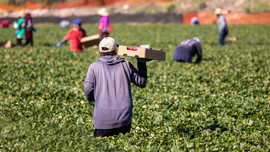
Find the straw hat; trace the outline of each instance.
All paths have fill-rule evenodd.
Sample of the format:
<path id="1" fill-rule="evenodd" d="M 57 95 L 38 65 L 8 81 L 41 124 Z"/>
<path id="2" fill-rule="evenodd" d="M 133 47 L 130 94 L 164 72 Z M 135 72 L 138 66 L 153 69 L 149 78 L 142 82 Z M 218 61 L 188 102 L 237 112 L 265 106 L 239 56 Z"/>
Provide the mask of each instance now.
<path id="1" fill-rule="evenodd" d="M 19 12 L 18 16 L 21 17 L 25 17 L 25 10 L 24 12 L 23 10 Z"/>
<path id="2" fill-rule="evenodd" d="M 218 7 L 215 11 L 215 14 L 220 15 L 218 14 L 222 14 L 222 10 L 219 8 Z"/>
<path id="3" fill-rule="evenodd" d="M 104 8 L 100 9 L 97 13 L 98 15 L 103 16 L 109 16 L 109 13 L 106 8 Z"/>

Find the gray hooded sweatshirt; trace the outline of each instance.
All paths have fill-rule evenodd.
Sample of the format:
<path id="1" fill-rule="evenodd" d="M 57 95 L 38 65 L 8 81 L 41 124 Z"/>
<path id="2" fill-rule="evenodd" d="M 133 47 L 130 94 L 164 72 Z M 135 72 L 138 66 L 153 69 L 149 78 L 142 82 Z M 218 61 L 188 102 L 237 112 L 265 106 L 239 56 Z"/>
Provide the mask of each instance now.
<path id="1" fill-rule="evenodd" d="M 86 78 L 84 85 L 84 91 L 86 98 L 89 102 L 95 101 L 95 105 L 93 117 L 95 129 L 110 129 L 123 127 L 128 125 L 131 123 L 133 112 L 132 113 L 133 105 L 131 93 L 131 82 L 140 87 L 143 88 L 146 86 L 147 76 L 147 72 L 146 63 L 138 62 L 138 72 L 131 63 L 118 56 L 105 56 L 107 57 L 102 57 L 97 61 L 91 64 L 88 70 Z"/>

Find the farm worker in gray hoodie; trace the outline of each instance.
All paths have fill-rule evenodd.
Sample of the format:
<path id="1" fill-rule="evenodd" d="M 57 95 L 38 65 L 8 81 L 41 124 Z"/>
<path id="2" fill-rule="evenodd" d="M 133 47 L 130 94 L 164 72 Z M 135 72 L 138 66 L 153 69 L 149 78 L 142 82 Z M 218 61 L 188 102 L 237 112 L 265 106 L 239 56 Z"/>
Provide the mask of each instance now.
<path id="1" fill-rule="evenodd" d="M 226 21 L 225 17 L 224 17 L 221 9 L 219 8 L 218 7 L 215 11 L 216 16 L 217 14 L 218 22 L 218 26 L 220 35 L 219 40 L 220 45 L 224 45 L 226 44 L 225 39 L 225 38 L 228 34 L 229 31 L 228 30 L 227 22 Z"/>
<path id="2" fill-rule="evenodd" d="M 186 41 L 181 42 L 181 43 L 175 50 L 174 56 L 174 60 L 180 62 L 185 62 L 192 63 L 192 59 L 196 54 L 197 56 L 196 63 L 199 63 L 201 61 L 202 57 L 202 51 L 200 41 L 200 39 L 196 37 L 193 37 L 195 38 L 184 40 Z"/>
<path id="3" fill-rule="evenodd" d="M 86 78 L 84 85 L 84 91 L 86 98 L 89 102 L 95 101 L 94 112 L 93 116 L 95 132 L 94 130 L 94 137 L 102 137 L 116 135 L 122 133 L 124 134 L 130 132 L 132 116 L 133 105 L 131 91 L 131 82 L 137 86 L 143 89 L 146 85 L 147 79 L 147 69 L 146 64 L 147 60 L 139 59 L 137 64 L 138 70 L 128 61 L 126 61 L 122 58 L 117 55 L 117 49 L 118 45 L 114 39 L 110 37 L 106 37 L 100 42 L 99 47 L 99 52 L 102 57 L 97 61 L 91 64 L 88 70 Z"/>

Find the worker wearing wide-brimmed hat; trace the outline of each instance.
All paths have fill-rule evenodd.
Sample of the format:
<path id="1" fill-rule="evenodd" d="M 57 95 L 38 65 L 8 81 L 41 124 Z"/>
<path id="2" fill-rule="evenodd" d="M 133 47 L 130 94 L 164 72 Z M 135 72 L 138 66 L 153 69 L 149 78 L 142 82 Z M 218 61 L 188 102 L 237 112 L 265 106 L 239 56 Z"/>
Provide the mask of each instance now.
<path id="1" fill-rule="evenodd" d="M 220 35 L 219 40 L 220 45 L 222 45 L 226 44 L 225 39 L 225 38 L 228 34 L 229 30 L 228 32 L 228 28 L 226 20 L 224 16 L 223 17 L 223 13 L 222 9 L 218 8 L 215 11 L 216 16 L 217 14 L 218 22 L 218 26 Z"/>
<path id="2" fill-rule="evenodd" d="M 100 35 L 100 39 L 101 41 L 104 37 L 108 37 L 112 27 L 109 20 L 109 15 L 110 15 L 107 9 L 105 8 L 100 9 L 97 13 L 97 14 L 101 16 L 102 16 L 99 21 L 98 32 Z"/>
<path id="3" fill-rule="evenodd" d="M 13 26 L 17 29 L 15 33 L 17 36 L 16 35 L 17 40 L 17 44 L 18 46 L 22 46 L 22 40 L 25 36 L 25 28 L 26 27 L 22 26 L 25 20 L 24 15 L 25 17 L 25 11 L 20 11 L 18 15 L 19 19 L 18 21 L 14 23 L 16 26 Z"/>

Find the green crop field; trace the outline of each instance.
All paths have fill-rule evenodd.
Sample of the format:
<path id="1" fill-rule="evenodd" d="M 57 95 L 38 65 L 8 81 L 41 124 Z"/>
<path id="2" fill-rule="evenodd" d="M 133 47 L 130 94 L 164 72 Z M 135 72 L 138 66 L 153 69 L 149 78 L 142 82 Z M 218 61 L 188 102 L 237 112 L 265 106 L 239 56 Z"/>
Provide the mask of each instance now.
<path id="1" fill-rule="evenodd" d="M 162 49 L 167 52 L 166 61 L 152 61 L 147 63 L 148 71 L 148 78 L 147 87 L 142 89 L 132 85 L 132 93 L 134 105 L 134 112 L 131 132 L 125 135 L 102 138 L 93 138 L 94 131 L 91 106 L 85 98 L 83 91 L 83 85 L 89 65 L 100 57 L 96 48 L 86 48 L 83 53 L 70 52 L 68 43 L 57 50 L 55 46 L 69 30 L 57 26 L 45 25 L 36 26 L 40 31 L 39 35 L 34 35 L 35 47 L 14 47 L 10 49 L 0 48 L 0 151 L 174 151 L 269 151 L 270 145 L 270 25 L 230 25 L 229 37 L 235 36 L 240 37 L 238 41 L 223 47 L 218 44 L 218 30 L 216 25 L 198 26 L 194 27 L 183 25 L 152 24 L 148 25 L 125 25 L 115 24 L 112 35 L 120 45 L 138 46 L 142 44 L 149 44 L 156 49 Z M 201 39 L 203 54 L 203 61 L 199 64 L 192 64 L 178 63 L 173 61 L 174 48 L 182 41 L 196 36 Z M 11 40 L 15 43 L 14 29 L 0 29 L 0 42 Z M 95 34 L 97 30 L 97 25 L 83 25 L 88 35 Z M 136 59 L 128 57 L 124 59 L 131 61 L 136 67 Z"/>

